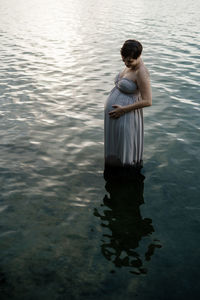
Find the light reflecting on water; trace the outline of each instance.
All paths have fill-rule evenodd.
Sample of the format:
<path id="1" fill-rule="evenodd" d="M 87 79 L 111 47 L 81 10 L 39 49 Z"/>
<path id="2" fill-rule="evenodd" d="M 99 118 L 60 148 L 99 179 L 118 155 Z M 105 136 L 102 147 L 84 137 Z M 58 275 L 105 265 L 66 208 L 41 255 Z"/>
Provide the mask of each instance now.
<path id="1" fill-rule="evenodd" d="M 139 299 L 182 299 L 196 296 L 199 292 L 197 282 L 199 266 L 199 135 L 199 49 L 199 1 L 190 1 L 126 0 L 122 1 L 38 0 L 0 0 L 0 61 L 1 65 L 0 80 L 0 169 L 1 173 L 0 232 L 1 241 L 0 278 L 2 299 L 29 299 L 41 299 L 48 296 L 48 299 L 101 299 L 123 299 L 132 299 L 135 295 Z M 153 236 L 160 241 L 162 248 L 156 249 L 147 265 L 148 273 L 129 274 L 128 268 L 119 268 L 102 254 L 102 237 L 105 233 L 100 220 L 93 213 L 95 209 L 104 217 L 101 205 L 106 193 L 103 175 L 103 111 L 105 101 L 114 84 L 114 77 L 124 66 L 120 56 L 120 49 L 124 41 L 130 38 L 137 38 L 144 46 L 143 59 L 150 72 L 153 95 L 153 106 L 144 110 L 145 134 L 144 157 L 144 170 L 145 178 L 144 195 L 145 204 L 140 207 L 141 219 L 150 218 L 155 232 Z M 132 247 L 136 253 L 145 253 L 150 236 L 143 236 L 138 247 Z M 122 185 L 118 196 L 125 194 L 126 185 Z M 132 223 L 132 237 L 136 233 Z M 124 221 L 123 209 L 120 220 Z"/>

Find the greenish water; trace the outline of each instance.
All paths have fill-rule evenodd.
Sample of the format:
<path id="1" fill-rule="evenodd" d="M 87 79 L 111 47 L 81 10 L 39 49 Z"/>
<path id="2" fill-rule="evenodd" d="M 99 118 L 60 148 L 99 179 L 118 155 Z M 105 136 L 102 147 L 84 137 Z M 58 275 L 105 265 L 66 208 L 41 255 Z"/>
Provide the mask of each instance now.
<path id="1" fill-rule="evenodd" d="M 199 84 L 200 74 L 199 1 L 145 0 L 104 1 L 24 0 L 0 0 L 0 60 L 1 64 L 0 81 L 0 240 L 0 299 L 49 299 L 100 299 L 176 300 L 196 299 L 199 294 L 200 217 L 199 190 L 200 144 L 199 139 L 200 121 Z M 153 106 L 144 109 L 144 120 L 145 130 L 143 175 L 129 182 L 105 182 L 103 175 L 103 113 L 105 101 L 114 84 L 114 77 L 124 66 L 120 56 L 120 48 L 127 38 L 137 38 L 144 46 L 143 59 L 150 72 L 153 96 Z"/>

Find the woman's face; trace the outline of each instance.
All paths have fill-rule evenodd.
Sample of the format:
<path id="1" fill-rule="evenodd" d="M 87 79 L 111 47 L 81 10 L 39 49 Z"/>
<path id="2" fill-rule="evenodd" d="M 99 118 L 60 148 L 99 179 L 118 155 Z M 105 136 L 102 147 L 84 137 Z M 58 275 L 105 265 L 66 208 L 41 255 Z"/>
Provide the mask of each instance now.
<path id="1" fill-rule="evenodd" d="M 140 61 L 140 56 L 136 59 L 135 59 L 131 57 L 122 57 L 122 59 L 125 64 L 127 68 L 135 68 L 138 64 Z"/>

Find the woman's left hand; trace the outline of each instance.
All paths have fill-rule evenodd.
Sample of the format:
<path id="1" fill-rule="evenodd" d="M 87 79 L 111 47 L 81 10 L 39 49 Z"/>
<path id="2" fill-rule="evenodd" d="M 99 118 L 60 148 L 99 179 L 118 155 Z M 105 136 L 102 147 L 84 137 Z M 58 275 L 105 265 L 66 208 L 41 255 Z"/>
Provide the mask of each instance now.
<path id="1" fill-rule="evenodd" d="M 125 113 L 122 106 L 118 105 L 113 105 L 111 106 L 115 108 L 115 110 L 110 111 L 109 114 L 111 118 L 118 118 L 124 114 Z"/>

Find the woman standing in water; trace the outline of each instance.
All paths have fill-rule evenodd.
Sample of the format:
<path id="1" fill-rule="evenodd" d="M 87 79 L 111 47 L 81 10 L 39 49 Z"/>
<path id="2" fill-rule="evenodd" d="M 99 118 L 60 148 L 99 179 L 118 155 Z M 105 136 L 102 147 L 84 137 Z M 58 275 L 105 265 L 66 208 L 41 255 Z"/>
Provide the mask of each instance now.
<path id="1" fill-rule="evenodd" d="M 110 93 L 105 104 L 104 135 L 104 148 L 105 164 L 104 177 L 112 169 L 115 173 L 118 169 L 121 173 L 128 170 L 128 172 L 142 169 L 143 163 L 143 141 L 144 137 L 143 118 L 143 107 L 152 106 L 152 97 L 150 80 L 148 71 L 142 60 L 141 55 L 143 47 L 139 41 L 130 39 L 125 41 L 120 51 L 122 59 L 126 66 L 124 70 L 116 75 L 115 80 L 115 86 Z"/>

